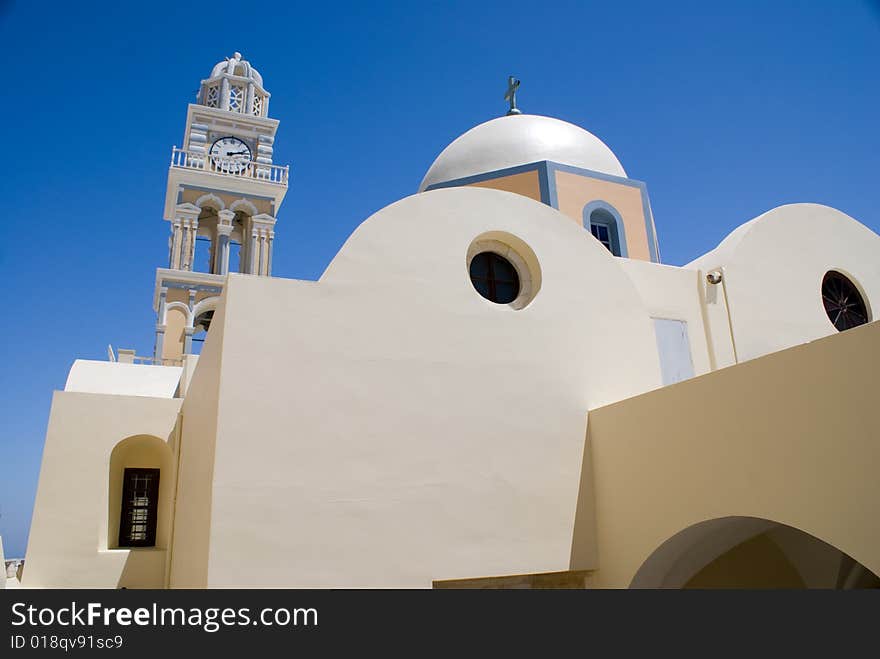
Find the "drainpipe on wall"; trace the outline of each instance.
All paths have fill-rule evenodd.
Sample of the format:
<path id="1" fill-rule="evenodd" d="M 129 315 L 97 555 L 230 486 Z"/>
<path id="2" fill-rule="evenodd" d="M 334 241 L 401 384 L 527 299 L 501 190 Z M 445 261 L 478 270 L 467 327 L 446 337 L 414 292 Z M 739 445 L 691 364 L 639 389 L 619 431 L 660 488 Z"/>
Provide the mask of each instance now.
<path id="1" fill-rule="evenodd" d="M 723 268 L 719 269 L 721 276 L 721 284 L 724 296 L 725 305 L 727 314 L 729 332 L 734 356 L 735 363 L 739 363 L 737 350 L 732 323 L 731 309 L 726 287 L 726 276 Z"/>

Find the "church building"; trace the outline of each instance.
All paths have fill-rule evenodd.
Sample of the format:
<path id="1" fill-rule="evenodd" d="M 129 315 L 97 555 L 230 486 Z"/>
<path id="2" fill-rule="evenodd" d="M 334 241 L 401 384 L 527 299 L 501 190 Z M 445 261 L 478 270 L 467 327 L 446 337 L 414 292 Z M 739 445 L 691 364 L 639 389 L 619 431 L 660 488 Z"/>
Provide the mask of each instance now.
<path id="1" fill-rule="evenodd" d="M 780 206 L 743 223 L 709 252 L 681 267 L 664 264 L 646 183 L 630 178 L 610 147 L 585 129 L 556 118 L 521 113 L 516 102 L 518 80 L 508 80 L 507 113 L 468 130 L 437 155 L 414 193 L 364 219 L 315 282 L 272 277 L 274 235 L 289 240 L 281 208 L 291 180 L 287 166 L 272 157 L 279 120 L 270 116 L 270 94 L 255 67 L 237 53 L 214 66 L 187 110 L 182 146 L 172 149 L 164 204 L 169 259 L 157 267 L 152 304 L 156 317 L 153 355 L 111 349 L 107 361 L 76 360 L 52 402 L 24 568 L 11 582 L 20 587 L 175 588 L 275 587 L 514 588 L 859 588 L 880 586 L 880 397 L 877 376 L 880 359 L 880 236 L 835 208 L 809 203 Z"/>

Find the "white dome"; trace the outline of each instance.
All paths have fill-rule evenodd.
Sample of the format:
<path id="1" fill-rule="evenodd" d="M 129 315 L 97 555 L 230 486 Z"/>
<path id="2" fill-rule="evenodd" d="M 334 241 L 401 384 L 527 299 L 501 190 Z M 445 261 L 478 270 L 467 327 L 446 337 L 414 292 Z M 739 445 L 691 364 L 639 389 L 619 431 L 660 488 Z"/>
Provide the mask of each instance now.
<path id="1" fill-rule="evenodd" d="M 444 149 L 431 166 L 419 187 L 420 192 L 433 185 L 475 175 L 545 160 L 626 178 L 624 169 L 610 148 L 590 132 L 565 121 L 544 116 L 520 114 L 496 118 L 470 129 Z"/>
<path id="2" fill-rule="evenodd" d="M 210 78 L 212 79 L 224 74 L 234 75 L 244 77 L 253 80 L 262 88 L 263 82 L 262 77 L 252 65 L 246 60 L 242 59 L 241 53 L 235 52 L 233 57 L 225 59 L 214 66 Z"/>

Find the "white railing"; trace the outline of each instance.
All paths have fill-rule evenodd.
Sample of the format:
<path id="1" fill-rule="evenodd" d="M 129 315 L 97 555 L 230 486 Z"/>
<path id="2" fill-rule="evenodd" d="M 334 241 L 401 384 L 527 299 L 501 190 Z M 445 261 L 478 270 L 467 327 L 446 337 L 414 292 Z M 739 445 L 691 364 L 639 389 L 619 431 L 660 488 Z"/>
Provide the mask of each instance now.
<path id="1" fill-rule="evenodd" d="M 137 364 L 146 365 L 169 366 L 184 366 L 184 358 L 172 359 L 135 356 L 132 363 Z"/>
<path id="2" fill-rule="evenodd" d="M 289 167 L 271 164 L 264 164 L 238 158 L 219 158 L 199 153 L 193 153 L 173 146 L 170 167 L 177 168 L 199 170 L 217 174 L 253 179 L 284 186 L 288 186 L 288 175 Z"/>
<path id="3" fill-rule="evenodd" d="M 184 361 L 183 357 L 176 359 L 167 359 L 142 356 L 137 355 L 135 350 L 118 348 L 118 357 L 113 351 L 112 347 L 108 345 L 108 351 L 109 361 L 122 363 L 148 365 L 171 366 L 184 366 Z"/>

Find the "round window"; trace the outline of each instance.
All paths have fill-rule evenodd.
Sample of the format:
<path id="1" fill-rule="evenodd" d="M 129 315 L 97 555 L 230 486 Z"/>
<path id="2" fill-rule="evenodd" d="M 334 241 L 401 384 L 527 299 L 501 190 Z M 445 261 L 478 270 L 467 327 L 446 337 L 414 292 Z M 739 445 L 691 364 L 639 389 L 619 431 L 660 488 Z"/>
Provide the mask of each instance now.
<path id="1" fill-rule="evenodd" d="M 509 304 L 517 298 L 520 292 L 520 280 L 516 269 L 510 261 L 494 252 L 486 251 L 475 255 L 471 261 L 469 270 L 471 280 L 476 290 L 486 299 L 499 304 Z"/>
<path id="2" fill-rule="evenodd" d="M 823 279 L 821 290 L 824 307 L 829 319 L 838 331 L 843 331 L 864 324 L 868 322 L 868 314 L 866 305 L 855 284 L 842 274 L 836 271 L 828 271 Z"/>

